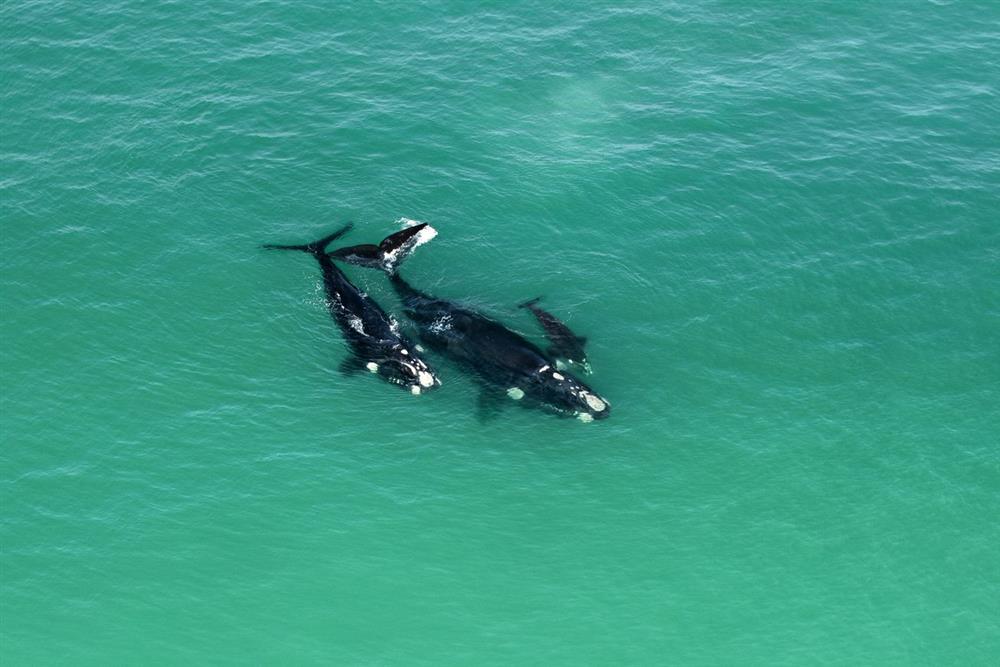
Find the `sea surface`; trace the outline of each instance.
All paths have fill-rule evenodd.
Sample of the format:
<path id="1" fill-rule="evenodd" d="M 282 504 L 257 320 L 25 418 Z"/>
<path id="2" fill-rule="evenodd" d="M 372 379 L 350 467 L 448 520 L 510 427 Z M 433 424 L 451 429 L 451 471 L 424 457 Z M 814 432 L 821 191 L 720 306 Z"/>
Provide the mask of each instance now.
<path id="1" fill-rule="evenodd" d="M 591 2 L 9 1 L 0 6 L 0 663 L 7 665 L 996 665 L 1000 641 L 1000 3 L 989 1 L 788 2 L 733 0 Z M 326 311 L 318 265 L 305 254 L 263 251 L 261 243 L 305 243 L 353 220 L 349 243 L 375 242 L 400 228 L 401 218 L 430 222 L 440 234 L 406 261 L 402 273 L 419 289 L 473 305 L 542 345 L 541 329 L 517 304 L 536 296 L 589 342 L 593 387 L 614 404 L 611 418 L 588 424 L 510 403 L 495 419 L 480 419 L 477 385 L 451 362 L 432 356 L 445 384 L 417 398 L 366 374 L 346 378 L 337 370 L 348 349 Z M 405 322 L 398 299 L 378 272 L 347 266 L 349 277 Z"/>

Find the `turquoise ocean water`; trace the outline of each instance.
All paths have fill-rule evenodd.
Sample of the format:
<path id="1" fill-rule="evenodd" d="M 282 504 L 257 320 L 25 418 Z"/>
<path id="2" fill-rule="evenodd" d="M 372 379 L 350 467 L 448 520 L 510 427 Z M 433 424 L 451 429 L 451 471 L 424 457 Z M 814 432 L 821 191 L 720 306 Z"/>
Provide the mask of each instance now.
<path id="1" fill-rule="evenodd" d="M 6 2 L 0 5 L 0 220 L 1 230 L 0 664 L 620 665 L 987 665 L 1000 655 L 1000 138 L 1000 4 L 993 2 L 412 2 Z M 351 243 L 377 241 L 404 217 L 430 222 L 441 232 L 403 267 L 416 287 L 474 304 L 541 343 L 538 327 L 515 304 L 537 295 L 589 342 L 593 386 L 615 404 L 610 420 L 586 424 L 513 405 L 494 421 L 476 419 L 477 387 L 449 362 L 437 360 L 445 385 L 417 398 L 368 376 L 344 378 L 336 370 L 347 349 L 325 311 L 317 265 L 305 255 L 263 252 L 260 242 L 306 242 L 352 219 Z M 395 313 L 399 305 L 382 275 L 348 267 L 349 276 Z"/>

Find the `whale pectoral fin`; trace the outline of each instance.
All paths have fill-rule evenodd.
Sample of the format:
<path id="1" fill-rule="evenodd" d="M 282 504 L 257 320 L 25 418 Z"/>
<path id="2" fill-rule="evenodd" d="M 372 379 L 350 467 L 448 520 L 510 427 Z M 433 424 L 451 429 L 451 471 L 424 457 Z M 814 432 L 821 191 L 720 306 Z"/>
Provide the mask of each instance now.
<path id="1" fill-rule="evenodd" d="M 495 419 L 500 416 L 505 406 L 505 402 L 502 397 L 494 390 L 483 388 L 479 394 L 477 402 L 477 418 L 480 423 L 486 423 Z"/>
<path id="2" fill-rule="evenodd" d="M 346 377 L 359 373 L 363 370 L 365 370 L 365 364 L 360 358 L 353 354 L 343 360 L 339 365 L 338 369 L 340 373 Z"/>

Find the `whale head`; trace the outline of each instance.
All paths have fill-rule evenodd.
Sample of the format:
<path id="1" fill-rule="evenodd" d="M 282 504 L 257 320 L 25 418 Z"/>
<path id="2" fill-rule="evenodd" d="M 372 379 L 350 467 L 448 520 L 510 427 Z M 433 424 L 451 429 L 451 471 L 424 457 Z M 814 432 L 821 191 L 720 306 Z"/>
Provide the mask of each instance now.
<path id="1" fill-rule="evenodd" d="M 563 413 L 577 417 L 584 421 L 607 418 L 610 413 L 610 403 L 581 381 L 565 371 L 549 366 L 545 366 L 535 373 L 534 381 L 530 389 L 533 397 Z"/>
<path id="2" fill-rule="evenodd" d="M 441 385 L 441 381 L 427 363 L 421 358 L 416 350 L 407 345 L 398 345 L 376 361 L 369 364 L 369 369 L 381 376 L 390 383 L 398 385 L 416 395 L 433 389 Z"/>

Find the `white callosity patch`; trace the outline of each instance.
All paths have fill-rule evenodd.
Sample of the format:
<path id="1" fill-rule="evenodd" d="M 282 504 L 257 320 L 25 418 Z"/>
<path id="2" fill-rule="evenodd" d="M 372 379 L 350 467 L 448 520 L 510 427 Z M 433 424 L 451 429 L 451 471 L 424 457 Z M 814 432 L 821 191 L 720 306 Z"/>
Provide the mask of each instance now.
<path id="1" fill-rule="evenodd" d="M 506 393 L 511 399 L 516 400 L 521 400 L 524 396 L 524 391 L 517 387 L 513 387 L 508 389 Z"/>
<path id="2" fill-rule="evenodd" d="M 358 317 L 352 315 L 348 317 L 348 322 L 350 327 L 362 335 L 366 334 L 365 333 L 362 320 Z"/>
<path id="3" fill-rule="evenodd" d="M 420 395 L 421 393 L 421 388 L 415 385 L 411 385 L 410 389 L 412 394 L 415 395 Z"/>
<path id="4" fill-rule="evenodd" d="M 582 395 L 588 406 L 596 412 L 603 411 L 606 407 L 606 403 L 599 398 L 588 392 L 583 392 Z"/>
<path id="5" fill-rule="evenodd" d="M 552 375 L 554 379 L 561 381 L 565 379 L 565 377 L 559 373 L 554 371 Z"/>
<path id="6" fill-rule="evenodd" d="M 594 421 L 594 417 L 588 413 L 578 413 L 577 417 L 581 422 L 585 423 L 589 423 Z"/>
<path id="7" fill-rule="evenodd" d="M 400 351 L 402 355 L 409 355 L 409 354 L 408 350 L 404 349 L 401 349 Z"/>
<path id="8" fill-rule="evenodd" d="M 426 371 L 421 370 L 418 374 L 418 379 L 421 386 L 426 387 L 431 387 L 434 383 L 434 378 L 432 374 Z"/>
<path id="9" fill-rule="evenodd" d="M 367 362 L 366 367 L 370 372 L 375 373 L 377 372 L 379 367 L 378 366 L 375 362 Z"/>
<path id="10" fill-rule="evenodd" d="M 550 369 L 550 366 L 548 365 L 543 365 L 538 371 L 538 373 L 544 373 L 545 371 Z"/>

